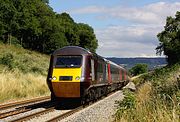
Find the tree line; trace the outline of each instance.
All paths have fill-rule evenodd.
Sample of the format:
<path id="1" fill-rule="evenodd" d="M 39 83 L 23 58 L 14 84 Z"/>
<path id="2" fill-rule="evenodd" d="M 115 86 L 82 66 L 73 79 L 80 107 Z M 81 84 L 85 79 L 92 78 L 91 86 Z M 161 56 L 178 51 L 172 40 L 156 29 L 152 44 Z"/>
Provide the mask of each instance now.
<path id="1" fill-rule="evenodd" d="M 49 54 L 56 49 L 66 46 L 72 45 L 76 46 L 80 46 L 94 52 L 96 51 L 98 44 L 94 31 L 92 27 L 86 24 L 81 23 L 77 23 L 71 18 L 69 14 L 65 13 L 57 14 L 59 13 L 54 12 L 52 8 L 48 5 L 49 1 L 47 0 L 0 0 L 0 41 L 7 44 L 14 44 L 19 45 L 27 49 L 35 50 L 40 52 Z"/>
<path id="2" fill-rule="evenodd" d="M 158 54 L 160 54 L 165 53 L 163 54 L 167 56 L 167 57 L 168 64 L 172 65 L 170 64 L 180 63 L 180 12 L 178 11 L 177 11 L 175 16 L 174 18 L 170 16 L 171 17 L 167 17 L 166 21 L 166 25 L 164 26 L 164 30 L 157 35 L 158 38 L 160 42 L 159 46 L 156 49 Z"/>

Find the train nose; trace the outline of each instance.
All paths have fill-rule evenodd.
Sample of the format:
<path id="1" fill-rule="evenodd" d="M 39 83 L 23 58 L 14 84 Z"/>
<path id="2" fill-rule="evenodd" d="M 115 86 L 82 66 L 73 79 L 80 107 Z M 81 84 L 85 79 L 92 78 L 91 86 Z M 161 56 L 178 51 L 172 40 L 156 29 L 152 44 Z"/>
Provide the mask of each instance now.
<path id="1" fill-rule="evenodd" d="M 57 68 L 53 69 L 53 76 L 51 81 L 52 83 L 53 91 L 56 97 L 67 98 L 67 97 L 71 98 L 80 97 L 80 89 L 81 73 L 81 68 Z"/>
<path id="2" fill-rule="evenodd" d="M 52 83 L 53 89 L 53 90 L 55 94 L 56 97 L 67 98 L 79 98 L 80 96 L 80 82 L 54 82 Z"/>

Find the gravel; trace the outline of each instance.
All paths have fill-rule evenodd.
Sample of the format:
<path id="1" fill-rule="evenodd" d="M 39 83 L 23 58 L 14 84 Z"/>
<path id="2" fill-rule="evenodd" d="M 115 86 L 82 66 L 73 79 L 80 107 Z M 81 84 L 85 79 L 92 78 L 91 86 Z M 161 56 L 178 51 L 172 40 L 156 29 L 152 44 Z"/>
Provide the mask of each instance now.
<path id="1" fill-rule="evenodd" d="M 107 121 L 112 122 L 113 120 L 113 115 L 115 114 L 117 106 L 116 108 L 115 103 L 115 101 L 120 100 L 122 100 L 124 96 L 123 95 L 122 91 L 118 91 L 108 97 L 102 100 L 101 100 L 94 104 L 74 114 L 70 116 L 69 117 L 62 120 L 60 121 L 65 122 L 109 122 Z"/>

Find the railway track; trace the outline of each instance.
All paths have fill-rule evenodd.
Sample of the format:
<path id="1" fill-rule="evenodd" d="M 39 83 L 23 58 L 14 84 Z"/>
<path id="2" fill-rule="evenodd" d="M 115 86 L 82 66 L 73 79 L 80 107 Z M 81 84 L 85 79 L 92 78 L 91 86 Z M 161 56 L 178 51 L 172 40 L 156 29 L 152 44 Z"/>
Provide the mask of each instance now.
<path id="1" fill-rule="evenodd" d="M 28 120 L 32 118 L 37 117 L 43 114 L 45 114 L 49 112 L 51 112 L 55 110 L 55 107 L 50 107 L 50 108 L 43 110 L 42 110 L 38 112 L 36 112 L 32 114 L 21 117 L 10 121 L 8 122 L 22 122 Z"/>
<path id="2" fill-rule="evenodd" d="M 28 108 L 30 109 L 27 109 L 24 107 L 19 109 L 6 112 L 0 114 L 0 119 L 1 119 L 11 116 L 19 114 L 25 112 L 32 110 L 33 109 Z"/>
<path id="3" fill-rule="evenodd" d="M 79 107 L 74 109 L 63 114 L 57 116 L 51 119 L 46 121 L 47 122 L 56 122 L 61 120 L 79 111 L 85 108 L 83 107 L 85 106 L 81 106 Z"/>
<path id="4" fill-rule="evenodd" d="M 44 114 L 55 111 L 56 110 L 55 107 L 50 107 L 50 108 L 36 112 L 22 117 L 15 119 L 14 119 L 8 122 L 21 122 L 29 120 L 35 117 L 38 117 Z M 75 113 L 85 108 L 84 106 L 79 106 L 81 107 L 74 108 L 74 109 L 67 112 L 59 115 L 53 118 L 46 121 L 47 122 L 55 122 L 63 119 L 73 114 L 74 113 Z M 90 105 L 85 106 L 87 107 Z"/>
<path id="5" fill-rule="evenodd" d="M 41 110 L 37 112 L 32 113 L 18 118 L 10 120 L 9 122 L 21 122 L 26 121 L 32 119 L 36 117 L 38 117 L 45 114 L 52 112 L 56 110 L 56 107 L 57 103 L 54 103 L 48 106 L 45 107 L 48 109 L 42 110 Z M 98 101 L 94 102 L 91 102 L 88 104 L 74 108 L 75 109 L 69 110 L 69 111 L 56 116 L 48 120 L 45 121 L 47 122 L 54 122 L 62 120 L 75 113 L 84 109 L 85 108 L 86 108 L 91 105 L 94 104 L 99 101 L 105 99 L 103 98 L 107 98 L 105 97 L 100 98 Z M 20 113 L 24 113 L 28 111 L 30 111 L 33 109 L 29 108 L 20 108 L 20 109 L 13 113 L 14 112 L 10 113 L 6 113 L 6 117 L 12 116 Z M 108 97 L 109 96 L 113 94 L 114 92 L 111 93 L 106 96 Z M 1 118 L 1 114 L 0 116 Z M 5 119 L 5 116 L 4 117 Z"/>
<path id="6" fill-rule="evenodd" d="M 66 118 L 75 113 L 79 111 L 84 109 L 85 108 L 89 107 L 89 106 L 94 104 L 99 101 L 102 100 L 107 97 L 113 94 L 115 92 L 111 92 L 113 93 L 110 93 L 105 97 L 100 98 L 100 99 L 95 102 L 91 102 L 88 104 L 80 106 L 74 109 L 63 114 L 57 116 L 46 121 L 47 122 L 56 122 L 64 119 L 65 118 Z"/>
<path id="7" fill-rule="evenodd" d="M 12 103 L 11 103 L 0 105 L 0 110 L 2 110 L 14 107 L 27 104 L 35 102 L 38 102 L 46 100 L 50 100 L 50 96 L 44 96 L 46 97 L 41 97 L 27 100 L 20 101 Z"/>
<path id="8" fill-rule="evenodd" d="M 49 100 L 50 102 L 50 97 L 48 96 L 44 97 L 42 97 L 26 100 L 20 101 L 12 103 L 4 104 L 0 106 L 0 110 L 4 110 L 6 112 L 1 112 L 0 115 L 0 119 L 1 119 L 11 116 L 26 112 L 31 110 L 35 108 L 35 106 L 46 104 L 48 103 Z M 11 109 L 12 107 L 12 110 L 7 111 L 5 110 Z M 17 108 L 15 107 L 20 106 L 22 107 Z M 31 105 L 28 105 L 29 104 Z"/>

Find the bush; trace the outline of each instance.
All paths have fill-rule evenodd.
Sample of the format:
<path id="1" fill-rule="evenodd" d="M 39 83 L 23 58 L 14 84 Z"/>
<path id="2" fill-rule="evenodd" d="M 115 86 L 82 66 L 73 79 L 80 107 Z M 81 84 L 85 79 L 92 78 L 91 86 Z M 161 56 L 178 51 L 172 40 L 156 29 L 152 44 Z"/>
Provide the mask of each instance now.
<path id="1" fill-rule="evenodd" d="M 118 111 L 116 112 L 116 116 L 119 118 L 121 118 L 124 112 L 124 111 L 134 109 L 135 108 L 135 104 L 136 102 L 134 93 L 128 90 L 125 90 L 124 93 L 125 97 L 124 97 L 123 101 L 116 101 L 116 104 L 118 104 Z"/>
<path id="2" fill-rule="evenodd" d="M 134 76 L 144 73 L 146 73 L 148 71 L 148 67 L 147 64 L 136 64 L 135 66 L 130 69 L 130 73 Z"/>
<path id="3" fill-rule="evenodd" d="M 2 58 L 0 59 L 0 63 L 7 66 L 8 68 L 12 69 L 14 67 L 13 56 L 11 53 L 6 53 L 8 54 L 4 54 Z"/>

